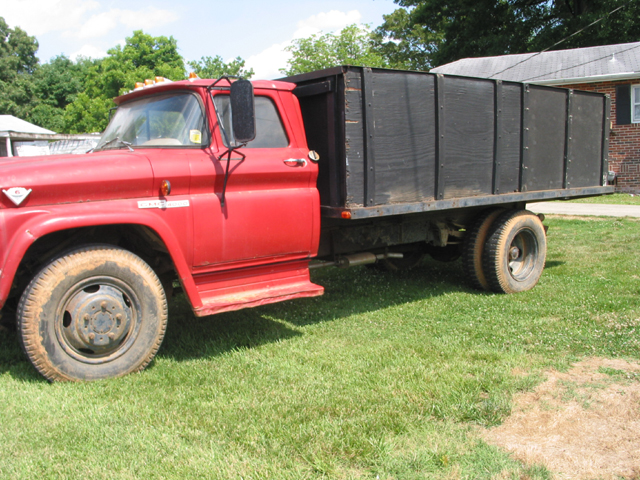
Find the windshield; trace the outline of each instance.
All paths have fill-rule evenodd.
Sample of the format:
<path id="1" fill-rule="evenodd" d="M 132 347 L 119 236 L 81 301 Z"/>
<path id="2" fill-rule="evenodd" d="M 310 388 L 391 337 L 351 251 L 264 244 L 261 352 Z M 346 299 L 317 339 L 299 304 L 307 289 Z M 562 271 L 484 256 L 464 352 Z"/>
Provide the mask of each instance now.
<path id="1" fill-rule="evenodd" d="M 209 139 L 204 116 L 199 102 L 196 96 L 190 93 L 172 93 L 148 97 L 126 103 L 118 107 L 115 115 L 105 131 L 95 151 L 108 149 L 125 148 L 133 146 L 146 147 L 160 147 L 199 146 L 208 144 Z"/>

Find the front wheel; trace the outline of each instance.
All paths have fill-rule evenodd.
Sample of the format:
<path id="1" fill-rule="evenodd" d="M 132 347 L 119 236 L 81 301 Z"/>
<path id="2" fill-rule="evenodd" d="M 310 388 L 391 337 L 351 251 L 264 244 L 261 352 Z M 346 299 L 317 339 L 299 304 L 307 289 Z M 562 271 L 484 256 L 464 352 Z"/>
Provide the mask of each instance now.
<path id="1" fill-rule="evenodd" d="M 95 245 L 80 248 L 58 257 L 43 268 L 32 280 L 25 290 L 18 305 L 17 322 L 24 351 L 37 370 L 49 380 L 83 381 L 116 377 L 144 369 L 154 357 L 162 341 L 167 323 L 167 301 L 161 284 L 156 274 L 142 259 L 128 251 L 113 246 Z"/>
<path id="2" fill-rule="evenodd" d="M 505 212 L 496 219 L 485 245 L 485 252 L 483 258 L 483 271 L 491 290 L 500 293 L 513 293 L 531 290 L 537 283 L 544 268 L 546 256 L 546 235 L 541 220 L 531 212 L 525 210 Z"/>

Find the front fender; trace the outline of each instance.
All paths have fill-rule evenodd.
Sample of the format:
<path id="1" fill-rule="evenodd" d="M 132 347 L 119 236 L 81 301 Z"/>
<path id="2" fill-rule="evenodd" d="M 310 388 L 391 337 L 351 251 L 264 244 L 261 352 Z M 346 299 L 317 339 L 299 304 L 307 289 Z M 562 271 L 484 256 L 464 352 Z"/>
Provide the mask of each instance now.
<path id="1" fill-rule="evenodd" d="M 181 204 L 180 208 L 149 208 L 149 205 L 164 205 L 159 201 L 148 198 L 47 206 L 31 209 L 19 208 L 0 210 L 0 282 L 0 307 L 4 305 L 19 265 L 28 249 L 36 240 L 49 234 L 75 228 L 121 224 L 127 224 L 144 226 L 154 231 L 164 243 L 173 261 L 185 290 L 195 308 L 201 303 L 194 284 L 190 269 L 193 248 L 191 242 L 193 225 L 191 210 L 187 197 L 181 198 L 171 198 L 173 204 Z"/>

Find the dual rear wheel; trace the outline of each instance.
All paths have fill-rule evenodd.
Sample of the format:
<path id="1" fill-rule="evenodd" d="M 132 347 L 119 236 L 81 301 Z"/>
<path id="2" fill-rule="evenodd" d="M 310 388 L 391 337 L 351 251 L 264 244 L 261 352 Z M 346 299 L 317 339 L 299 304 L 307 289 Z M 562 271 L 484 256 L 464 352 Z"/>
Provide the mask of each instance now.
<path id="1" fill-rule="evenodd" d="M 528 210 L 511 210 L 493 209 L 483 213 L 470 228 L 465 238 L 462 257 L 464 270 L 474 288 L 502 293 L 513 293 L 531 290 L 537 283 L 544 268 L 546 256 L 546 234 L 540 218 Z"/>

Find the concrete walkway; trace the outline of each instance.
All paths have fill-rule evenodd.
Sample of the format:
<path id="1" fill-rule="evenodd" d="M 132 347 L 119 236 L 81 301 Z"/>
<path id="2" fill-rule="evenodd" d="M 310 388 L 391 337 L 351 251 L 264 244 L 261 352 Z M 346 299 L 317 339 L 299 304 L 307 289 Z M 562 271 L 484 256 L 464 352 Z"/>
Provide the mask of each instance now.
<path id="1" fill-rule="evenodd" d="M 622 205 L 600 204 L 587 204 L 571 203 L 559 201 L 551 201 L 547 202 L 527 203 L 527 209 L 535 213 L 568 215 L 589 216 L 635 217 L 640 217 L 640 205 Z"/>

